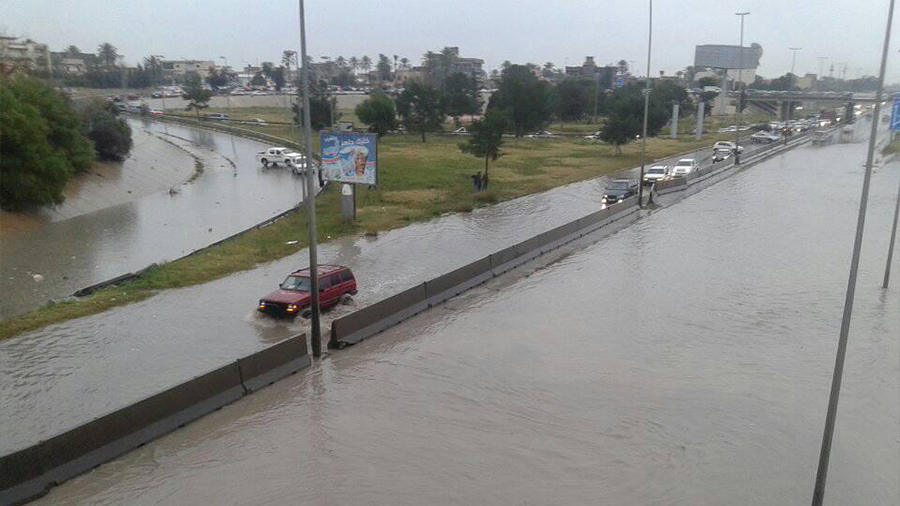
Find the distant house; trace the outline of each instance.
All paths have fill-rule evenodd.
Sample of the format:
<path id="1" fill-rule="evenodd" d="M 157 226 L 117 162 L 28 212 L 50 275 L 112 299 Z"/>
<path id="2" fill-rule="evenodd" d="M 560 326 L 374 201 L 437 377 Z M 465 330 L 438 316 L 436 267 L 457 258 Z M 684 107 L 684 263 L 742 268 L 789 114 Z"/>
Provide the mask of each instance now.
<path id="1" fill-rule="evenodd" d="M 206 60 L 162 60 L 163 77 L 168 80 L 182 81 L 189 72 L 194 72 L 204 79 L 209 75 L 209 68 L 216 68 L 215 62 Z"/>
<path id="2" fill-rule="evenodd" d="M 34 71 L 50 72 L 52 69 L 51 54 L 47 45 L 28 39 L 23 39 L 16 37 L 0 36 L 0 69 L 5 73 L 18 69 Z"/>
<path id="3" fill-rule="evenodd" d="M 97 65 L 97 56 L 93 54 L 89 53 L 51 52 L 52 67 L 58 72 L 73 75 L 80 75 L 84 74 L 93 67 Z"/>
<path id="4" fill-rule="evenodd" d="M 478 86 L 483 86 L 486 78 L 486 73 L 483 68 L 484 64 L 484 60 L 477 58 L 460 57 L 459 47 L 449 47 L 447 48 L 454 57 L 453 65 L 448 74 L 458 73 L 462 73 L 470 77 L 474 78 Z"/>
<path id="5" fill-rule="evenodd" d="M 598 79 L 601 86 L 606 89 L 612 89 L 616 80 L 618 72 L 618 68 L 613 66 L 597 66 L 593 56 L 586 56 L 585 62 L 580 66 L 565 66 L 565 77 L 589 79 Z"/>

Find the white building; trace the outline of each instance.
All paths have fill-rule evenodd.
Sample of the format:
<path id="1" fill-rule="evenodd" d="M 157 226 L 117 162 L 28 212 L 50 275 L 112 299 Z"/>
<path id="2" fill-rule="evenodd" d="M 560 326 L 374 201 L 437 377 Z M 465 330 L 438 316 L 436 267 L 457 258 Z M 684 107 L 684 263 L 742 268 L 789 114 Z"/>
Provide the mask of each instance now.
<path id="1" fill-rule="evenodd" d="M 13 69 L 19 68 L 49 72 L 52 68 L 50 51 L 47 45 L 36 42 L 30 39 L 21 39 L 16 37 L 0 36 L 0 67 Z"/>

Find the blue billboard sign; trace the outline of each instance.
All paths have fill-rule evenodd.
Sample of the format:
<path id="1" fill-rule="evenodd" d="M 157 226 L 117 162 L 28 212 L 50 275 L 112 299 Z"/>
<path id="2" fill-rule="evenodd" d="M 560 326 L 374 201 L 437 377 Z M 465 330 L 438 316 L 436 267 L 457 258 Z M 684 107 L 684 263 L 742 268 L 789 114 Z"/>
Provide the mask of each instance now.
<path id="1" fill-rule="evenodd" d="M 900 97 L 896 97 L 898 98 L 894 98 L 892 106 L 891 125 L 891 131 L 900 131 Z"/>
<path id="2" fill-rule="evenodd" d="M 322 164 L 322 175 L 324 180 L 344 183 L 372 185 L 377 185 L 377 134 L 349 132 L 323 131 L 320 136 Z"/>
<path id="3" fill-rule="evenodd" d="M 616 87 L 618 88 L 622 88 L 624 85 L 624 78 L 622 77 L 618 77 L 616 81 Z"/>

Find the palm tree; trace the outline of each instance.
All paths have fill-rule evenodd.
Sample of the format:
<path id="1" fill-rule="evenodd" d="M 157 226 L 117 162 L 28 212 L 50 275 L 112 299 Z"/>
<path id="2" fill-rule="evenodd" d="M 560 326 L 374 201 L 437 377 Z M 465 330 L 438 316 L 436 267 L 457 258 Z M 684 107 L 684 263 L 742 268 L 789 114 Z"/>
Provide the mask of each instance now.
<path id="1" fill-rule="evenodd" d="M 354 56 L 353 56 L 349 58 L 348 63 L 354 74 L 359 67 L 360 63 L 358 58 Z"/>
<path id="2" fill-rule="evenodd" d="M 360 62 L 360 66 L 364 72 L 366 81 L 367 83 L 369 78 L 368 74 L 372 64 L 371 58 L 366 55 L 361 58 Z"/>
<path id="3" fill-rule="evenodd" d="M 73 56 L 78 54 L 82 52 L 80 50 L 77 46 L 73 45 L 71 45 L 67 47 L 65 51 L 68 55 Z"/>
<path id="4" fill-rule="evenodd" d="M 335 64 L 339 66 L 338 67 L 342 69 L 346 67 L 347 65 L 347 61 L 343 56 L 339 55 L 335 60 Z"/>
<path id="5" fill-rule="evenodd" d="M 107 42 L 98 46 L 98 58 L 103 63 L 106 68 L 111 68 L 119 57 L 116 47 Z"/>
<path id="6" fill-rule="evenodd" d="M 403 68 L 409 68 L 409 59 L 405 57 L 404 57 L 400 59 L 400 62 Z"/>
<path id="7" fill-rule="evenodd" d="M 284 50 L 282 58 L 282 65 L 289 69 L 292 65 L 296 64 L 297 60 L 297 52 L 293 50 Z"/>

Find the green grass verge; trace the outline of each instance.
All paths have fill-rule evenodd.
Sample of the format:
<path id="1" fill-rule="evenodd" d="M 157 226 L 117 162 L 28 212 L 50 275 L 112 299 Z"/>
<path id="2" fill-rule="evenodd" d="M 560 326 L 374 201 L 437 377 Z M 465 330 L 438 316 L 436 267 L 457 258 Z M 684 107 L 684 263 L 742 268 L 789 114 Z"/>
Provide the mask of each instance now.
<path id="1" fill-rule="evenodd" d="M 435 217 L 448 212 L 463 212 L 577 181 L 612 173 L 640 163 L 640 144 L 634 143 L 624 146 L 621 155 L 616 156 L 611 145 L 575 138 L 545 139 L 509 139 L 503 149 L 506 154 L 490 167 L 491 187 L 489 192 L 472 195 L 470 175 L 483 170 L 483 160 L 460 153 L 457 145 L 466 138 L 443 135 L 429 135 L 425 144 L 416 135 L 390 136 L 381 139 L 379 146 L 380 180 L 378 189 L 359 187 L 357 223 L 349 224 L 340 217 L 338 188 L 332 187 L 317 198 L 318 236 L 322 242 L 342 236 L 387 230 Z M 94 314 L 151 297 L 160 290 L 200 284 L 295 253 L 308 245 L 306 212 L 301 210 L 267 227 L 255 230 L 198 254 L 163 264 L 147 271 L 141 278 L 97 291 L 89 297 L 50 305 L 23 315 L 0 321 L 0 340 L 49 325 Z M 709 145 L 719 137 L 713 135 L 696 142 L 692 137 L 675 140 L 655 138 L 647 140 L 648 159 L 652 160 Z M 254 128 L 274 135 L 289 133 L 289 127 L 270 126 Z"/>

